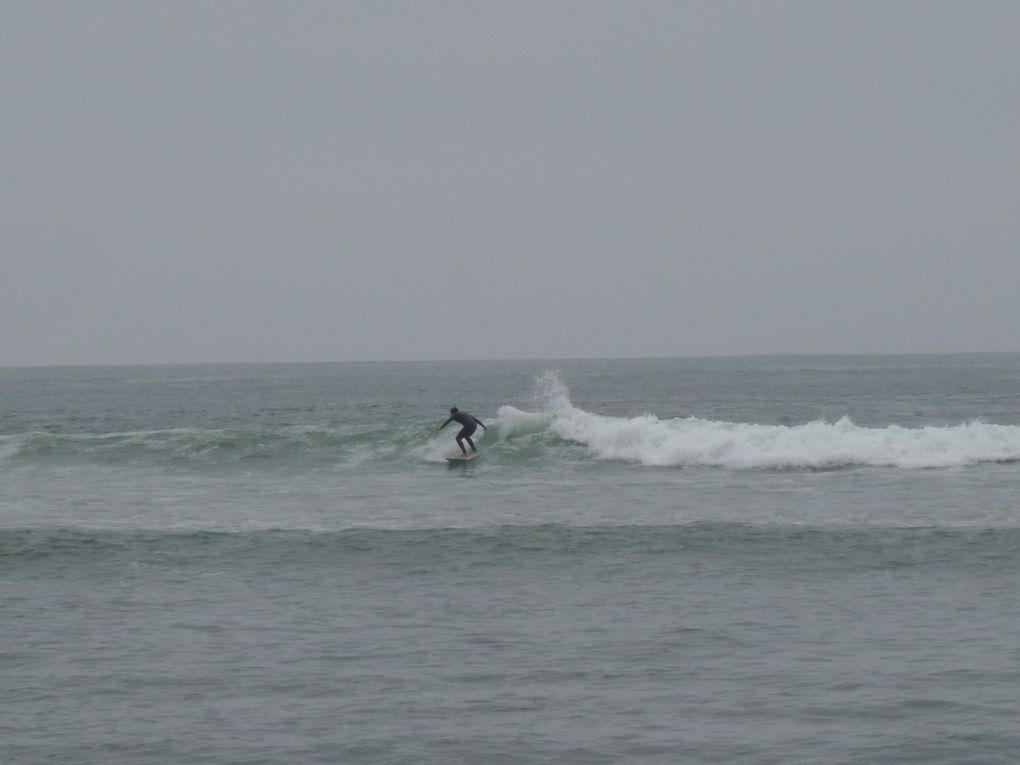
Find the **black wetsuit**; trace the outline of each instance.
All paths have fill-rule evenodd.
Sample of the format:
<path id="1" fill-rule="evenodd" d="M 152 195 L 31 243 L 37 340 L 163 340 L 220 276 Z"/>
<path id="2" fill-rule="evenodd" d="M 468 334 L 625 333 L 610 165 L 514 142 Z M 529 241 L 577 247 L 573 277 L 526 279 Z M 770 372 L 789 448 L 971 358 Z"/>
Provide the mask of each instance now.
<path id="1" fill-rule="evenodd" d="M 461 443 L 462 439 L 467 441 L 473 452 L 477 451 L 470 436 L 474 433 L 478 425 L 485 427 L 483 423 L 473 416 L 463 411 L 458 411 L 450 416 L 440 427 L 441 430 L 452 421 L 456 421 L 463 426 L 456 437 L 457 443 L 464 452 L 463 446 Z"/>

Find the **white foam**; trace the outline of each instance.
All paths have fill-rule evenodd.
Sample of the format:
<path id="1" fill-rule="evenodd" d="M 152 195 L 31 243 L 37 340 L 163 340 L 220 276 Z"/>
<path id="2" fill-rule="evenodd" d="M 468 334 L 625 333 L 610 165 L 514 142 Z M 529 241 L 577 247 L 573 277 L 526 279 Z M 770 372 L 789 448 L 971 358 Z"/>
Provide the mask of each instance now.
<path id="1" fill-rule="evenodd" d="M 948 427 L 905 428 L 893 425 L 883 428 L 859 427 L 846 417 L 834 423 L 822 421 L 790 426 L 718 422 L 692 418 L 663 421 L 655 417 L 618 418 L 599 416 L 576 410 L 559 414 L 551 429 L 564 438 L 586 445 L 598 458 L 624 460 L 651 466 L 718 466 L 738 469 L 807 467 L 826 468 L 855 465 L 894 466 L 908 468 L 926 468 L 968 465 L 984 462 L 1020 460 L 1020 427 L 975 422 Z"/>
<path id="2" fill-rule="evenodd" d="M 495 430 L 500 440 L 539 433 L 547 430 L 553 421 L 554 417 L 553 413 L 543 412 L 538 413 L 524 411 L 508 405 L 503 405 L 497 411 L 497 419 L 489 425 L 490 430 Z"/>
<path id="3" fill-rule="evenodd" d="M 586 446 L 596 458 L 627 461 L 648 466 L 715 466 L 737 469 L 790 468 L 828 468 L 857 465 L 891 466 L 907 468 L 934 468 L 1020 460 L 1020 427 L 973 422 L 952 426 L 904 427 L 893 425 L 882 427 L 861 427 L 845 417 L 835 422 L 819 421 L 790 426 L 704 420 L 695 417 L 664 420 L 649 414 L 628 418 L 596 415 L 572 406 L 566 388 L 553 373 L 538 380 L 539 388 L 547 392 L 551 431 L 560 437 Z"/>

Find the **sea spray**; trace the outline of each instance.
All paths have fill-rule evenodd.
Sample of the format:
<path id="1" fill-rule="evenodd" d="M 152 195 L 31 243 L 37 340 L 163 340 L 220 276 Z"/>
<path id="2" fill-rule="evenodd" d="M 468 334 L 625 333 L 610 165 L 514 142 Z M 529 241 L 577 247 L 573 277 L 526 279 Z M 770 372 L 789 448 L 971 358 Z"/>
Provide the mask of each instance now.
<path id="1" fill-rule="evenodd" d="M 569 390 L 557 371 L 549 370 L 536 377 L 531 397 L 538 410 L 550 412 L 573 409 L 569 396 Z"/>

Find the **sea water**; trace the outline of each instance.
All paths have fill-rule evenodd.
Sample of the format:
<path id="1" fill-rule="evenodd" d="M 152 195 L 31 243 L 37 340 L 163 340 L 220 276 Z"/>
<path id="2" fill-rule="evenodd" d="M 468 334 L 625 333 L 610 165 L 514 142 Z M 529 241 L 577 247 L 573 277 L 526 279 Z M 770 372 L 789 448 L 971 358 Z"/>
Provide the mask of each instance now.
<path id="1" fill-rule="evenodd" d="M 0 369 L 0 763 L 813 763 L 1015 763 L 1020 751 L 1020 355 L 784 358 Z M 456 425 L 436 431 L 454 404 L 482 419 L 478 460 L 450 468 Z"/>

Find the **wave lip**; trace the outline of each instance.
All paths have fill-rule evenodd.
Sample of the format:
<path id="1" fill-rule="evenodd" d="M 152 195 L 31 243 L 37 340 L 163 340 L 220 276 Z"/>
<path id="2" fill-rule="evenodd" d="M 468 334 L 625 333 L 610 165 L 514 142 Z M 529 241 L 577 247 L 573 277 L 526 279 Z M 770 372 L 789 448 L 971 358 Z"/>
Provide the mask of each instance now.
<path id="1" fill-rule="evenodd" d="M 793 426 L 722 422 L 693 418 L 661 420 L 652 415 L 629 418 L 605 417 L 574 409 L 560 412 L 551 427 L 560 436 L 586 445 L 597 458 L 622 460 L 650 466 L 712 466 L 736 469 L 831 468 L 850 466 L 886 466 L 906 468 L 935 468 L 1020 460 L 1020 427 L 974 422 L 948 427 L 907 428 L 893 425 L 882 428 L 857 427 L 847 416 L 834 423 L 818 421 Z"/>

